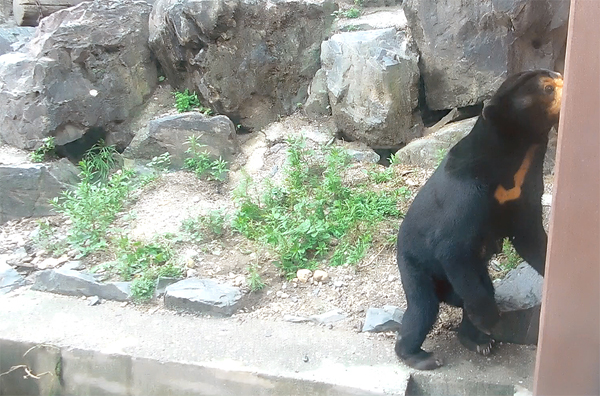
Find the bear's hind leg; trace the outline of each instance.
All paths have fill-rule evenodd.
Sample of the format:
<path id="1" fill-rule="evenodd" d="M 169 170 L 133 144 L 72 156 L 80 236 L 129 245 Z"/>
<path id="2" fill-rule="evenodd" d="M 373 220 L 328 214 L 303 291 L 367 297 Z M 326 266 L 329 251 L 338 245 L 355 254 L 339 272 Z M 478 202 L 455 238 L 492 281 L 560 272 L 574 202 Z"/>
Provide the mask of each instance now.
<path id="1" fill-rule="evenodd" d="M 436 295 L 432 280 L 424 274 L 419 274 L 415 271 L 402 268 L 401 274 L 407 300 L 408 307 L 404 314 L 395 347 L 395 351 L 398 357 L 411 367 L 420 370 L 431 370 L 439 367 L 443 364 L 431 353 L 424 351 L 421 346 L 436 320 L 439 308 L 439 301 Z"/>

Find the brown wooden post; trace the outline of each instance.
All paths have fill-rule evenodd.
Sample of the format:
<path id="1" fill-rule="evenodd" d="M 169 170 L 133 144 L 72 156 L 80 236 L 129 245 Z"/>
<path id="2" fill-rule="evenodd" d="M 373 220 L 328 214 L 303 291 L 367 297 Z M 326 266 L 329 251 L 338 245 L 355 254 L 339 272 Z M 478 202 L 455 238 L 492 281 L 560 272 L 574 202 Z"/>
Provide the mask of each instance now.
<path id="1" fill-rule="evenodd" d="M 570 15 L 565 72 L 565 84 L 563 92 L 554 190 L 539 340 L 534 382 L 534 395 L 600 395 L 600 217 L 599 213 L 600 199 L 600 0 L 572 0 Z"/>

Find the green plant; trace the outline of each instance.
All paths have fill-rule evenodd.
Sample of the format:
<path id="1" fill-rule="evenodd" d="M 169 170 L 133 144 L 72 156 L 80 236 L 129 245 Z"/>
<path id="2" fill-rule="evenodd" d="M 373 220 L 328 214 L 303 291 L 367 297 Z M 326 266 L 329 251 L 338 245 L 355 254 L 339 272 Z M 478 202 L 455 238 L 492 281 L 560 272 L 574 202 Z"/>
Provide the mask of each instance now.
<path id="1" fill-rule="evenodd" d="M 101 140 L 85 153 L 83 160 L 78 163 L 82 171 L 81 176 L 89 178 L 89 181 L 96 180 L 107 180 L 110 172 L 116 167 L 116 157 L 118 153 L 115 147 L 105 145 L 104 141 Z"/>
<path id="2" fill-rule="evenodd" d="M 166 152 L 158 156 L 153 157 L 151 161 L 147 165 L 158 170 L 163 171 L 167 170 L 170 167 L 171 163 L 171 156 L 169 152 Z"/>
<path id="3" fill-rule="evenodd" d="M 373 170 L 371 170 L 367 172 L 369 176 L 376 184 L 388 182 L 392 180 L 393 180 L 395 173 L 394 174 L 394 169 L 392 167 L 388 167 L 381 171 L 377 169 Z"/>
<path id="4" fill-rule="evenodd" d="M 198 109 L 198 111 L 208 116 L 213 114 L 213 112 L 210 108 L 202 106 L 200 102 L 196 93 L 194 92 L 191 93 L 187 88 L 184 92 L 173 92 L 175 99 L 175 107 L 179 113 L 191 111 L 194 109 Z"/>
<path id="5" fill-rule="evenodd" d="M 358 262 L 364 255 L 371 244 L 378 224 L 386 218 L 396 218 L 401 215 L 397 208 L 397 193 L 375 192 L 367 188 L 347 188 L 342 181 L 342 174 L 349 164 L 349 155 L 339 147 L 329 147 L 320 152 L 314 152 L 306 148 L 303 140 L 289 140 L 288 160 L 284 172 L 284 181 L 280 186 L 267 181 L 262 194 L 252 194 L 250 178 L 244 179 L 234 194 L 238 208 L 232 222 L 233 227 L 248 238 L 257 240 L 272 248 L 278 257 L 277 264 L 288 274 L 292 274 L 299 268 L 315 268 L 317 260 L 329 258 L 332 265 L 350 264 Z"/>
<path id="6" fill-rule="evenodd" d="M 248 283 L 252 292 L 255 292 L 263 289 L 266 285 L 263 281 L 259 273 L 258 274 L 258 269 L 256 265 L 250 265 L 248 268 L 249 274 L 248 279 Z"/>
<path id="7" fill-rule="evenodd" d="M 399 165 L 401 162 L 400 157 L 397 153 L 390 155 L 389 160 L 390 166 Z"/>
<path id="8" fill-rule="evenodd" d="M 338 18 L 342 17 L 351 19 L 354 18 L 358 18 L 361 14 L 361 10 L 357 8 L 353 7 L 344 11 L 340 10 L 336 11 L 333 12 L 332 15 Z"/>
<path id="9" fill-rule="evenodd" d="M 361 13 L 360 9 L 354 7 L 345 11 L 343 15 L 347 18 L 358 18 L 361 14 Z"/>
<path id="10" fill-rule="evenodd" d="M 158 77 L 158 81 L 161 82 L 165 81 L 166 77 L 161 75 L 161 76 Z"/>
<path id="11" fill-rule="evenodd" d="M 41 146 L 36 149 L 30 154 L 30 158 L 32 162 L 42 162 L 51 157 L 55 156 L 55 137 L 47 137 L 42 140 Z"/>
<path id="12" fill-rule="evenodd" d="M 122 236 L 116 241 L 117 257 L 117 262 L 114 269 L 121 278 L 127 281 L 132 280 L 131 289 L 133 298 L 138 301 L 145 301 L 151 299 L 154 293 L 156 280 L 160 277 L 181 277 L 183 273 L 183 269 L 172 262 L 173 254 L 169 245 L 166 243 L 158 241 L 146 244 L 139 241 L 131 241 L 127 236 Z"/>
<path id="13" fill-rule="evenodd" d="M 184 220 L 181 227 L 184 232 L 191 236 L 191 238 L 199 242 L 203 240 L 220 238 L 225 233 L 228 216 L 224 210 L 217 209 L 209 212 L 208 214 Z"/>
<path id="14" fill-rule="evenodd" d="M 54 210 L 67 216 L 72 222 L 67 238 L 69 245 L 79 250 L 82 255 L 86 255 L 93 251 L 106 247 L 108 243 L 106 233 L 117 213 L 121 210 L 133 187 L 133 170 L 120 170 L 110 175 L 109 174 L 115 163 L 113 155 L 115 149 L 108 147 L 98 147 L 89 151 L 79 163 L 81 181 L 74 190 L 65 190 L 62 195 L 51 200 Z"/>
<path id="15" fill-rule="evenodd" d="M 186 90 L 182 92 L 173 92 L 175 99 L 175 106 L 178 112 L 183 113 L 181 112 L 186 112 L 190 111 L 194 108 L 200 107 L 200 102 L 198 98 L 196 93 L 190 93 L 188 89 L 184 89 Z"/>
<path id="16" fill-rule="evenodd" d="M 404 200 L 406 201 L 407 200 L 412 196 L 412 193 L 410 189 L 404 186 L 401 186 L 397 191 L 398 195 Z"/>
<path id="17" fill-rule="evenodd" d="M 509 238 L 504 238 L 502 246 L 502 253 L 499 258 L 500 258 L 499 262 L 502 270 L 507 271 L 515 268 L 524 260 L 520 256 L 516 251 L 512 245 Z"/>
<path id="18" fill-rule="evenodd" d="M 208 150 L 201 151 L 202 148 L 207 146 L 200 143 L 198 136 L 193 135 L 188 138 L 187 143 L 190 147 L 185 151 L 189 155 L 184 162 L 186 168 L 194 172 L 200 178 L 207 175 L 210 180 L 224 181 L 229 170 L 227 168 L 227 162 L 220 157 L 216 160 L 212 160 Z"/>
<path id="19" fill-rule="evenodd" d="M 441 148 L 437 150 L 436 149 L 435 160 L 435 167 L 438 167 L 441 163 L 445 157 L 448 152 L 448 149 L 445 149 Z"/>

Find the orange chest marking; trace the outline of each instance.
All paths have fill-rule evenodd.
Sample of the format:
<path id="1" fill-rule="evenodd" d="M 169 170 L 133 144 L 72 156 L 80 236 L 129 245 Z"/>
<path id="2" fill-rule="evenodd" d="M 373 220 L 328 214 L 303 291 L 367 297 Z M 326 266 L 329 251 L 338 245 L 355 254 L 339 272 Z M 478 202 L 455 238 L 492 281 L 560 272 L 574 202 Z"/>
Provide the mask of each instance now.
<path id="1" fill-rule="evenodd" d="M 507 190 L 500 184 L 496 189 L 494 195 L 495 198 L 501 205 L 509 201 L 518 199 L 521 195 L 521 189 L 528 171 L 530 167 L 537 145 L 532 145 L 527 151 L 521 165 L 513 177 L 514 183 L 514 187 Z"/>

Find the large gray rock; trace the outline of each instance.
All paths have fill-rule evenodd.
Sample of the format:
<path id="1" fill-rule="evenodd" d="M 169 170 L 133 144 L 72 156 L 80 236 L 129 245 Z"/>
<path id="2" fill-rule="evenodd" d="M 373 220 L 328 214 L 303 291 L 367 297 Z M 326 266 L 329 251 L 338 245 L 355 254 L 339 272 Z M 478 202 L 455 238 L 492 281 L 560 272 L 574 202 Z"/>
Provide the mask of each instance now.
<path id="1" fill-rule="evenodd" d="M 23 47 L 21 51 L 0 56 L 0 139 L 15 147 L 32 149 L 46 136 L 55 136 L 56 145 L 63 145 L 79 138 L 91 128 L 103 128 L 109 131 L 116 130 L 116 125 L 129 117 L 132 109 L 141 104 L 157 84 L 157 71 L 147 44 L 148 34 L 148 19 L 151 8 L 147 3 L 140 1 L 109 1 L 86 2 L 71 8 L 59 11 L 42 20 L 33 40 Z M 113 141 L 129 140 L 114 137 Z"/>
<path id="2" fill-rule="evenodd" d="M 210 105 L 217 113 L 227 115 L 233 120 L 249 128 L 260 128 L 277 119 L 279 115 L 289 114 L 297 109 L 298 104 L 305 101 L 310 80 L 318 69 L 320 44 L 328 34 L 333 20 L 332 12 L 337 8 L 332 0 L 301 1 L 297 0 L 256 1 L 249 0 L 156 0 L 150 20 L 150 45 L 157 57 L 171 85 L 179 89 L 189 88 L 199 92 L 204 105 Z"/>
<path id="3" fill-rule="evenodd" d="M 475 117 L 446 125 L 435 132 L 422 138 L 414 140 L 398 151 L 395 155 L 399 162 L 406 165 L 413 165 L 423 167 L 432 167 L 436 166 L 442 156 L 455 144 L 469 133 L 475 124 L 477 117 Z"/>
<path id="4" fill-rule="evenodd" d="M 561 69 L 566 42 L 569 2 L 550 0 L 489 0 L 475 1 L 449 0 L 441 2 L 436 0 L 406 0 L 405 7 L 409 23 L 421 55 L 421 73 L 423 77 L 427 105 L 432 109 L 448 109 L 476 104 L 488 98 L 498 87 L 508 74 L 535 68 Z"/>
<path id="5" fill-rule="evenodd" d="M 168 286 L 167 286 L 164 299 L 164 303 L 167 308 L 198 313 L 207 313 L 222 316 L 230 316 L 238 309 L 240 300 L 242 295 L 238 288 L 223 284 L 211 279 L 205 279 L 189 278 Z"/>
<path id="6" fill-rule="evenodd" d="M 493 338 L 498 341 L 522 344 L 536 344 L 538 339 L 543 283 L 543 278 L 530 266 L 525 262 L 520 264 L 517 268 L 510 271 L 505 278 L 495 283 L 495 298 L 501 313 L 501 320 L 492 332 Z"/>
<path id="7" fill-rule="evenodd" d="M 33 36 L 35 32 L 35 28 L 31 27 L 8 27 L 6 28 L 0 28 L 0 55 L 7 53 L 12 52 L 18 49 L 28 42 Z"/>
<path id="8" fill-rule="evenodd" d="M 192 136 L 197 136 L 199 144 L 206 145 L 201 149 L 208 151 L 213 158 L 221 157 L 229 162 L 238 149 L 237 137 L 234 126 L 230 119 L 225 116 L 209 117 L 197 112 L 190 112 L 158 118 L 150 121 L 147 128 L 139 132 L 134 138 L 124 153 L 126 157 L 134 159 L 144 159 L 149 160 L 166 152 L 170 154 L 172 167 L 182 167 L 185 159 L 189 156 L 185 152 L 189 147 L 187 140 Z"/>
<path id="9" fill-rule="evenodd" d="M 304 107 L 305 114 L 312 118 L 317 118 L 331 115 L 331 109 L 329 104 L 329 100 L 327 86 L 327 72 L 323 69 L 319 69 L 312 80 L 310 87 L 310 93 Z"/>
<path id="10" fill-rule="evenodd" d="M 0 295 L 5 294 L 24 284 L 24 278 L 14 269 L 9 265 L 3 262 L 0 262 Z"/>
<path id="11" fill-rule="evenodd" d="M 59 268 L 61 269 L 57 269 L 45 270 L 38 273 L 31 288 L 35 290 L 50 292 L 60 294 L 78 296 L 96 296 L 103 299 L 121 301 L 126 301 L 130 299 L 130 282 L 116 282 L 98 283 L 92 275 L 72 270 Z"/>
<path id="12" fill-rule="evenodd" d="M 418 56 L 409 46 L 409 41 L 405 33 L 394 28 L 365 31 L 340 33 L 323 42 L 321 55 L 322 67 L 327 73 L 327 86 L 332 114 L 339 129 L 347 136 L 355 140 L 359 140 L 374 148 L 388 148 L 400 146 L 419 136 L 421 132 L 420 118 L 417 113 L 419 72 L 418 67 Z"/>
<path id="13" fill-rule="evenodd" d="M 512 270 L 502 279 L 495 284 L 495 297 L 499 307 L 503 311 L 523 309 L 531 308 L 541 304 L 543 284 L 543 277 L 536 272 L 532 267 L 525 262 L 523 262 L 516 268 Z"/>
<path id="14" fill-rule="evenodd" d="M 49 200 L 60 195 L 62 191 L 70 187 L 79 181 L 77 168 L 66 159 L 54 162 L 41 164 L 26 163 L 22 164 L 0 164 L 0 224 L 10 220 L 25 217 L 38 217 L 53 214 Z"/>

